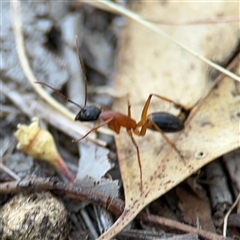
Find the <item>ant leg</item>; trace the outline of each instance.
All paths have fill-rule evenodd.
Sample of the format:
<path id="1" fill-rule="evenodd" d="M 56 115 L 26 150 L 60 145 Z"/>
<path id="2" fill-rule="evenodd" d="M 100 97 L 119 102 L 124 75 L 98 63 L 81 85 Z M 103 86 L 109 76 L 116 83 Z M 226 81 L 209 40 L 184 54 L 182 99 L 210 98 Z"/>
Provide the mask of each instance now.
<path id="1" fill-rule="evenodd" d="M 128 117 L 131 118 L 131 106 L 129 98 L 128 99 Z"/>
<path id="2" fill-rule="evenodd" d="M 150 94 L 156 97 L 166 101 L 173 104 L 175 107 L 185 109 L 185 107 L 178 103 L 177 103 L 174 101 L 166 97 L 160 96 L 162 95 L 154 94 Z"/>
<path id="3" fill-rule="evenodd" d="M 136 149 L 137 153 L 138 163 L 140 171 L 140 190 L 143 191 L 142 175 L 142 166 L 140 156 L 139 148 L 134 138 L 131 130 L 127 130 L 127 132 L 131 139 Z M 131 118 L 131 106 L 129 98 L 128 99 L 128 117 Z"/>
<path id="4" fill-rule="evenodd" d="M 139 148 L 132 134 L 132 131 L 131 130 L 127 130 L 127 132 L 131 139 L 136 149 L 137 153 L 138 163 L 140 171 L 140 188 L 141 192 L 143 190 L 142 175 L 142 166 L 140 156 Z"/>
<path id="5" fill-rule="evenodd" d="M 134 132 L 138 135 L 142 135 L 141 136 L 146 135 L 144 133 L 143 135 L 140 132 L 142 132 L 142 129 L 139 133 L 139 127 L 140 128 L 143 127 L 147 120 L 147 114 L 148 110 L 152 97 L 153 96 L 157 97 L 161 99 L 174 104 L 176 108 L 177 107 L 179 108 L 186 109 L 180 104 L 176 103 L 172 100 L 166 97 L 161 96 L 157 94 L 150 94 L 148 97 L 147 101 L 145 103 L 144 107 L 142 111 L 141 119 L 138 123 L 135 129 L 134 128 Z"/>
<path id="6" fill-rule="evenodd" d="M 145 103 L 144 108 L 143 108 L 140 122 L 138 123 L 138 127 L 140 127 L 146 122 L 147 118 L 147 113 L 151 100 L 152 96 L 154 96 L 161 99 L 174 104 L 174 105 L 179 108 L 186 109 L 180 104 L 176 103 L 172 100 L 166 97 L 161 96 L 157 94 L 150 94 L 146 102 Z"/>
<path id="7" fill-rule="evenodd" d="M 146 102 L 145 103 L 144 108 L 143 108 L 140 122 L 137 124 L 139 128 L 140 127 L 143 126 L 147 119 L 147 113 L 150 103 L 151 99 L 153 95 L 154 94 L 150 94 Z"/>
<path id="8" fill-rule="evenodd" d="M 156 123 L 153 122 L 151 123 L 157 131 L 161 133 L 163 137 L 166 141 L 177 153 L 181 158 L 183 160 L 184 160 L 184 156 L 182 155 L 180 151 L 176 146 L 164 133 L 158 126 Z M 147 126 L 147 123 L 146 124 Z"/>
<path id="9" fill-rule="evenodd" d="M 109 122 L 113 120 L 113 118 L 111 118 L 102 123 L 98 125 L 93 128 L 87 133 L 82 137 L 79 139 L 75 139 L 71 141 L 74 142 L 75 142 L 75 143 L 82 140 L 83 139 L 89 135 L 90 133 L 95 131 L 103 126 L 108 124 Z"/>

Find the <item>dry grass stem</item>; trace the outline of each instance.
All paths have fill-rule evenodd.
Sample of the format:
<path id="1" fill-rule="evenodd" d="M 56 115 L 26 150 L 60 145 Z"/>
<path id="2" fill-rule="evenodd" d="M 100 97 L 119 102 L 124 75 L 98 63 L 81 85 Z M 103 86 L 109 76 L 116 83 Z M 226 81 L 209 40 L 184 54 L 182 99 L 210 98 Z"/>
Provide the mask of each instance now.
<path id="1" fill-rule="evenodd" d="M 27 79 L 35 91 L 46 101 L 55 109 L 69 119 L 72 120 L 75 118 L 75 114 L 69 110 L 57 101 L 43 89 L 40 85 L 34 83 L 38 81 L 39 81 L 35 76 L 32 70 L 26 53 L 23 34 L 22 27 L 22 23 L 20 15 L 21 9 L 19 0 L 11 3 L 13 15 L 13 22 L 15 37 L 17 51 L 20 63 L 24 73 L 25 73 Z M 83 136 L 86 132 L 90 130 L 90 126 L 86 131 L 86 125 L 81 123 L 78 123 L 78 127 L 81 127 L 81 131 L 78 133 Z M 98 141 L 94 139 L 92 135 L 91 137 L 86 137 L 90 140 L 101 145 L 102 145 L 102 141 Z M 106 134 L 112 133 L 108 130 L 104 129 L 99 129 L 99 132 Z"/>
<path id="2" fill-rule="evenodd" d="M 190 53 L 192 55 L 196 57 L 210 66 L 216 69 L 235 80 L 239 81 L 240 83 L 240 77 L 220 66 L 211 61 L 203 56 L 200 55 L 183 44 L 179 42 L 164 32 L 160 29 L 154 24 L 150 22 L 145 20 L 137 14 L 119 5 L 113 3 L 109 1 L 101 0 L 94 0 L 101 3 L 117 11 L 118 11 L 118 13 L 130 18 L 130 19 L 134 20 L 139 23 L 156 33 L 165 38 L 176 45 Z"/>

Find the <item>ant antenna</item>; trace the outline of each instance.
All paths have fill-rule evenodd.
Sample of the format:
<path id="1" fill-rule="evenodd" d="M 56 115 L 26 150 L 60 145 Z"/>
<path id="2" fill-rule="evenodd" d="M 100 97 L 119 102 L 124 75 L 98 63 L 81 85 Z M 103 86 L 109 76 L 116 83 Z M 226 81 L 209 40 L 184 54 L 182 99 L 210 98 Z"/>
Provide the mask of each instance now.
<path id="1" fill-rule="evenodd" d="M 43 82 L 35 82 L 35 83 L 43 85 L 51 89 L 59 95 L 64 99 L 69 102 L 73 104 L 81 109 L 83 109 L 83 107 L 78 104 L 70 99 L 64 95 L 58 90 Z"/>
<path id="2" fill-rule="evenodd" d="M 84 69 L 84 67 L 81 57 L 78 44 L 78 38 L 79 37 L 75 36 L 76 46 L 77 53 L 81 69 L 85 85 L 85 96 L 84 105 L 83 107 L 70 99 L 64 95 L 58 90 L 43 82 L 35 82 L 35 83 L 43 85 L 51 89 L 59 95 L 64 99 L 69 102 L 73 104 L 81 109 L 82 109 L 86 106 L 87 98 L 87 80 L 86 75 Z"/>
<path id="3" fill-rule="evenodd" d="M 84 107 L 86 106 L 87 100 L 87 81 L 86 74 L 84 68 L 83 62 L 80 54 L 78 42 L 78 38 L 76 34 L 75 38 L 76 44 L 76 49 L 80 65 L 80 66 L 82 73 L 84 81 L 85 87 L 85 94 Z"/>

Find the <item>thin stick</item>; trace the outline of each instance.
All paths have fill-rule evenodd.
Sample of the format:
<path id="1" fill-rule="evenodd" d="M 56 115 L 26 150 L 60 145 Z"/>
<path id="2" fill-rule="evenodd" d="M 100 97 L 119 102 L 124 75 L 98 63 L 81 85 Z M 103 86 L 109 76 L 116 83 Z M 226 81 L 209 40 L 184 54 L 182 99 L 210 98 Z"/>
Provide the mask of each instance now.
<path id="1" fill-rule="evenodd" d="M 223 236 L 226 237 L 227 231 L 227 226 L 228 218 L 230 214 L 236 206 L 240 200 L 240 193 L 239 193 L 237 198 L 234 203 L 230 208 L 226 214 L 224 218 L 223 231 Z"/>
<path id="2" fill-rule="evenodd" d="M 240 18 L 237 16 L 225 15 L 227 16 L 208 18 L 197 19 L 191 20 L 173 21 L 162 19 L 155 17 L 150 17 L 147 15 L 140 15 L 142 18 L 150 22 L 156 23 L 164 25 L 177 25 L 175 26 L 181 25 L 185 25 L 183 26 L 189 25 L 193 25 L 200 24 L 198 25 L 215 24 L 221 24 L 235 22 L 239 22 L 240 20 Z M 92 1 L 88 1 L 87 4 L 94 7 L 104 11 L 109 12 L 113 14 L 118 14 L 118 11 L 111 9 L 110 9 L 104 5 L 100 4 L 97 2 Z"/>
<path id="3" fill-rule="evenodd" d="M 215 24 L 219 24 L 231 22 L 239 22 L 240 20 L 240 18 L 237 16 L 227 16 L 212 18 L 199 19 L 180 21 L 169 21 L 162 19 L 152 18 L 154 17 L 140 16 L 144 19 L 150 22 L 165 25 L 181 26 L 192 25 L 198 25 Z"/>
<path id="4" fill-rule="evenodd" d="M 6 173 L 16 180 L 19 181 L 20 181 L 20 177 L 10 169 L 5 166 L 5 165 L 0 162 L 0 171 L 2 171 Z"/>
<path id="5" fill-rule="evenodd" d="M 109 1 L 103 0 L 94 0 L 101 3 L 115 10 L 121 14 L 130 18 L 150 29 L 165 38 L 181 48 L 185 50 L 194 56 L 216 69 L 235 80 L 239 81 L 240 83 L 240 77 L 231 72 L 216 64 L 211 61 L 203 56 L 200 55 L 183 44 L 177 41 L 173 38 L 164 32 L 160 29 L 154 24 L 145 20 L 142 18 L 137 14 L 119 5 Z"/>
<path id="6" fill-rule="evenodd" d="M 20 1 L 11 1 L 13 25 L 14 29 L 15 37 L 17 52 L 22 69 L 27 79 L 32 86 L 35 91 L 46 101 L 58 111 L 62 113 L 63 115 L 72 120 L 76 117 L 74 113 L 70 111 L 65 107 L 48 94 L 42 87 L 37 84 L 35 84 L 35 82 L 39 82 L 36 78 L 30 66 L 28 58 L 26 53 L 23 34 L 22 29 L 22 23 L 20 15 L 21 8 L 20 3 Z M 98 142 L 93 136 L 89 136 L 88 139 L 100 145 L 102 145 L 102 141 Z M 109 135 L 110 131 L 106 131 L 105 129 L 101 130 L 101 129 L 98 131 Z M 86 132 L 86 125 L 79 123 L 82 127 L 84 132 L 85 130 Z"/>
<path id="7" fill-rule="evenodd" d="M 50 190 L 55 193 L 63 194 L 68 197 L 74 199 L 89 202 L 97 206 L 100 206 L 117 215 L 120 215 L 124 210 L 124 203 L 121 199 L 117 198 L 111 198 L 110 196 L 97 192 L 93 189 L 86 188 L 77 186 L 71 183 L 65 184 L 61 182 L 54 178 L 27 178 L 20 181 L 15 181 L 4 183 L 0 183 L 0 194 L 11 194 L 26 191 L 30 192 L 38 190 L 39 191 L 48 191 Z M 223 236 L 187 225 L 173 220 L 142 212 L 137 216 L 137 220 L 142 222 L 146 224 L 165 226 L 172 229 L 176 229 L 180 231 L 196 233 L 206 239 L 223 240 Z"/>
<path id="8" fill-rule="evenodd" d="M 197 112 L 204 103 L 208 97 L 212 92 L 215 87 L 223 80 L 224 75 L 223 73 L 219 75 L 212 84 L 210 88 L 208 90 L 201 98 L 193 107 L 190 113 L 190 114 L 185 122 L 185 128 L 188 125 Z M 240 52 L 232 61 L 227 67 L 228 71 L 229 70 L 233 69 L 234 65 L 235 67 L 240 58 Z"/>
<path id="9" fill-rule="evenodd" d="M 13 24 L 14 29 L 15 37 L 17 52 L 22 69 L 27 79 L 32 86 L 35 91 L 46 101 L 56 109 L 60 112 L 64 114 L 66 116 L 71 119 L 74 119 L 75 115 L 49 95 L 42 87 L 36 84 L 35 83 L 35 82 L 39 82 L 36 78 L 32 70 L 25 50 L 25 46 L 23 34 L 22 29 L 22 23 L 20 15 L 21 8 L 20 3 L 20 1 L 12 1 L 11 4 L 12 8 Z"/>

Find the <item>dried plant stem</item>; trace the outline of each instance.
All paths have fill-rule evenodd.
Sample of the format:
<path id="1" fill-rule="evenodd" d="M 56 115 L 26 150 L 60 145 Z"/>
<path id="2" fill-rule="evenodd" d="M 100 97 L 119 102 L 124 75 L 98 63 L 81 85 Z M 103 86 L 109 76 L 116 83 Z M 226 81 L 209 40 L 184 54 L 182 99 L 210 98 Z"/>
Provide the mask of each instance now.
<path id="1" fill-rule="evenodd" d="M 109 1 L 103 0 L 96 0 L 94 1 L 99 2 L 113 9 L 124 16 L 126 16 L 132 19 L 160 35 L 191 54 L 207 64 L 212 67 L 216 69 L 235 80 L 239 81 L 240 83 L 240 77 L 231 72 L 216 64 L 211 61 L 203 56 L 200 55 L 183 44 L 177 41 L 173 38 L 164 32 L 160 29 L 154 24 L 150 22 L 145 20 L 142 18 L 137 14 L 119 5 Z"/>
<path id="2" fill-rule="evenodd" d="M 219 24 L 229 22 L 239 22 L 240 20 L 240 18 L 237 16 L 231 16 L 217 17 L 213 18 L 199 19 L 184 21 L 167 21 L 163 19 L 159 19 L 151 17 L 146 17 L 142 16 L 144 19 L 150 22 L 157 23 L 164 25 L 182 26 L 191 25 L 215 24 Z"/>
<path id="3" fill-rule="evenodd" d="M 14 173 L 11 169 L 7 168 L 5 165 L 0 162 L 0 171 L 2 171 L 6 173 L 16 180 L 19 181 L 20 179 L 20 177 Z"/>
<path id="4" fill-rule="evenodd" d="M 124 209 L 124 202 L 118 198 L 112 198 L 104 194 L 96 192 L 88 188 L 79 187 L 71 183 L 63 184 L 65 183 L 60 182 L 55 178 L 42 178 L 28 177 L 30 178 L 23 179 L 19 181 L 14 181 L 0 184 L 0 194 L 11 194 L 25 191 L 29 192 L 36 191 L 51 191 L 56 194 L 62 194 L 76 200 L 85 201 L 104 208 L 113 213 L 117 215 L 121 214 Z M 200 229 L 169 219 L 151 214 L 146 214 L 145 212 L 141 212 L 136 219 L 147 224 L 152 225 L 152 224 L 156 225 L 165 226 L 172 229 L 177 229 L 178 231 L 195 233 L 204 238 L 204 239 L 208 239 L 223 240 L 223 236 L 207 231 Z"/>
<path id="5" fill-rule="evenodd" d="M 13 25 L 14 27 L 16 46 L 19 59 L 22 69 L 25 74 L 27 79 L 30 83 L 35 91 L 44 99 L 56 109 L 71 119 L 74 119 L 75 115 L 75 114 L 71 112 L 66 108 L 59 103 L 46 92 L 40 85 L 34 83 L 38 81 L 34 75 L 31 68 L 25 49 L 24 39 L 22 29 L 22 23 L 20 15 L 21 8 L 20 7 L 20 2 L 18 1 L 12 1 L 11 3 L 12 7 Z"/>
<path id="6" fill-rule="evenodd" d="M 227 233 L 227 226 L 228 218 L 230 214 L 236 206 L 240 200 L 240 193 L 239 193 L 237 198 L 226 214 L 224 218 L 223 231 L 223 236 L 226 237 Z"/>
<path id="7" fill-rule="evenodd" d="M 53 107 L 58 111 L 68 118 L 72 120 L 76 117 L 74 113 L 70 111 L 65 107 L 48 94 L 39 84 L 35 84 L 35 82 L 39 81 L 35 76 L 32 70 L 26 53 L 23 34 L 22 27 L 22 23 L 20 15 L 21 9 L 20 5 L 20 1 L 12 1 L 11 4 L 12 8 L 13 24 L 15 36 L 16 46 L 19 59 L 22 68 L 25 75 L 27 79 L 30 83 L 35 91 L 46 101 Z M 83 131 L 78 134 L 83 135 L 91 129 L 84 124 L 80 123 L 78 124 L 82 126 Z M 105 134 L 110 134 L 110 131 L 106 131 L 106 129 L 99 129 L 99 132 L 101 132 Z M 88 139 L 96 143 L 98 143 L 98 142 L 93 136 L 89 136 Z M 101 146 L 102 144 L 102 140 L 100 144 Z"/>
<path id="8" fill-rule="evenodd" d="M 184 232 L 196 233 L 197 234 L 205 239 L 210 240 L 214 239 L 215 240 L 224 240 L 223 236 L 217 234 L 204 230 L 193 227 L 186 224 L 175 221 L 176 220 L 169 219 L 162 217 L 157 217 L 159 216 L 148 214 L 145 219 L 141 220 L 145 223 L 157 224 L 161 226 L 174 227 L 172 228 L 177 229 Z"/>
<path id="9" fill-rule="evenodd" d="M 224 74 L 223 73 L 219 75 L 212 84 L 210 88 L 208 90 L 201 98 L 193 107 L 189 116 L 185 123 L 185 128 L 188 125 L 197 112 L 204 103 L 208 97 L 214 89 L 224 78 Z M 227 68 L 229 71 L 233 69 L 236 66 L 240 59 L 240 52 L 232 61 L 227 67 Z"/>

